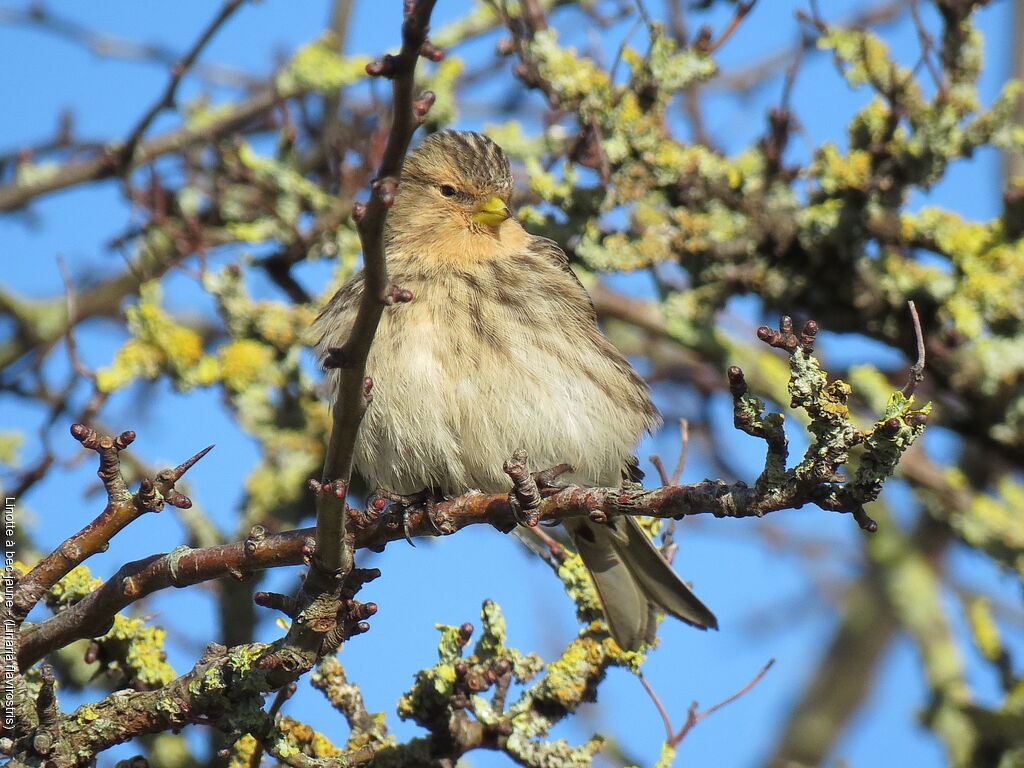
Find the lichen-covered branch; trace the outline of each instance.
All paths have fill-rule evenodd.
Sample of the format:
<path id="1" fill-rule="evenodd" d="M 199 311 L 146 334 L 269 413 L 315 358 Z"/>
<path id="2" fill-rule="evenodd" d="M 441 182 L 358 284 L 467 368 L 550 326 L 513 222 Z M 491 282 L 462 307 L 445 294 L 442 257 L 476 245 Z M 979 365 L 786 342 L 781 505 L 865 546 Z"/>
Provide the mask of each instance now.
<path id="1" fill-rule="evenodd" d="M 637 487 L 607 488 L 568 487 L 551 492 L 531 510 L 531 522 L 556 522 L 567 517 L 587 515 L 598 522 L 618 513 L 668 519 L 700 514 L 737 518 L 760 516 L 813 503 L 824 509 L 852 514 L 861 527 L 870 531 L 876 528 L 863 506 L 875 498 L 903 453 L 923 431 L 927 409 L 913 410 L 911 400 L 894 391 L 884 416 L 867 433 L 854 429 L 845 405 L 851 389 L 841 381 L 829 382 L 810 350 L 814 333 L 792 334 L 792 326 L 785 317 L 780 331 L 759 330 L 768 343 L 790 350 L 792 407 L 799 407 L 811 416 L 809 429 L 813 438 L 801 463 L 787 468 L 787 447 L 781 414 L 764 414 L 764 404 L 749 394 L 739 368 L 730 369 L 737 427 L 767 442 L 765 469 L 753 484 L 715 480 L 649 489 Z M 262 527 L 255 528 L 244 542 L 197 549 L 183 548 L 126 565 L 104 585 L 64 611 L 27 629 L 20 644 L 23 668 L 76 638 L 97 636 L 108 629 L 118 611 L 149 593 L 172 586 L 183 586 L 227 575 L 238 578 L 262 569 L 308 561 L 314 541 L 314 528 L 269 535 Z M 389 542 L 411 536 L 437 536 L 437 521 L 443 521 L 443 530 L 453 532 L 474 524 L 487 524 L 510 532 L 522 518 L 508 495 L 473 492 L 435 505 L 432 520 L 426 509 L 406 509 L 397 515 L 371 504 L 365 511 L 347 510 L 354 547 L 381 550 Z M 837 473 L 854 448 L 862 448 L 851 479 Z"/>

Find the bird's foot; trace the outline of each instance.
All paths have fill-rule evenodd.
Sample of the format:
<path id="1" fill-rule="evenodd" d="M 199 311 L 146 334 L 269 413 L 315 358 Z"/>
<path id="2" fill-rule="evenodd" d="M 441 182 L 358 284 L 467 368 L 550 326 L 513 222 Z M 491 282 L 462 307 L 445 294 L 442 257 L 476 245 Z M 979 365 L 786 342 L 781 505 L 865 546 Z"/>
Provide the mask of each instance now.
<path id="1" fill-rule="evenodd" d="M 567 473 L 574 471 L 574 466 L 567 463 L 561 463 L 552 467 L 532 473 L 532 478 L 536 483 L 542 496 L 545 497 L 552 495 L 568 487 L 568 485 L 555 482 L 559 477 Z"/>
<path id="2" fill-rule="evenodd" d="M 435 489 L 425 488 L 420 491 L 410 494 L 399 494 L 379 489 L 374 495 L 379 498 L 389 501 L 398 506 L 397 514 L 401 516 L 402 530 L 407 541 L 414 546 L 410 530 L 410 520 L 413 513 L 422 512 L 437 535 L 444 535 L 452 532 L 451 522 L 446 515 L 438 511 L 437 502 L 444 499 Z"/>
<path id="3" fill-rule="evenodd" d="M 567 463 L 562 463 L 552 467 L 532 473 L 532 477 L 538 486 L 542 498 L 546 498 L 555 494 L 568 487 L 568 484 L 554 482 L 562 475 L 574 471 L 576 467 Z M 546 527 L 554 527 L 560 523 L 556 520 L 541 523 Z"/>
<path id="4" fill-rule="evenodd" d="M 512 458 L 504 463 L 503 469 L 513 482 L 513 487 L 508 496 L 508 501 L 516 522 L 531 528 L 536 527 L 540 520 L 540 508 L 542 500 L 565 487 L 555 484 L 555 480 L 561 475 L 572 470 L 572 466 L 564 463 L 532 474 L 527 471 L 527 454 L 521 450 L 515 452 Z"/>

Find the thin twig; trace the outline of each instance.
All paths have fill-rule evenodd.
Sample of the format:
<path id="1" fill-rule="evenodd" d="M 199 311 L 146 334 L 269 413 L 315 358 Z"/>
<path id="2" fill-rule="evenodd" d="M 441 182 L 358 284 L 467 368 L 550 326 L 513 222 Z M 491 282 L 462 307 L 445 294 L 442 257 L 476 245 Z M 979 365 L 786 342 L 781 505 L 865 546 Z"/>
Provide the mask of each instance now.
<path id="1" fill-rule="evenodd" d="M 910 0 L 910 8 L 912 19 L 920 41 L 922 50 L 922 59 L 929 71 L 937 88 L 941 92 L 945 86 L 943 78 L 932 59 L 933 51 L 938 56 L 940 55 L 931 36 L 928 32 L 919 13 L 918 0 Z"/>
<path id="2" fill-rule="evenodd" d="M 908 381 L 902 391 L 904 396 L 909 397 L 914 393 L 918 384 L 924 380 L 924 369 L 926 361 L 926 349 L 920 319 L 913 300 L 908 300 L 908 306 L 911 314 L 917 349 L 917 361 L 910 367 Z"/>
<path id="3" fill-rule="evenodd" d="M 666 733 L 666 742 L 671 742 L 674 737 L 674 733 L 670 717 L 664 705 L 642 672 L 638 672 L 638 677 L 642 685 L 655 705 L 664 725 Z"/>
<path id="4" fill-rule="evenodd" d="M 534 551 L 556 570 L 559 567 L 560 563 L 564 561 L 568 555 L 564 547 L 553 537 L 545 531 L 541 527 L 537 526 L 532 528 L 524 529 L 531 534 L 547 549 L 544 553 L 532 547 L 530 548 Z M 522 527 L 516 530 L 524 530 Z"/>
<path id="5" fill-rule="evenodd" d="M 670 479 L 669 485 L 678 485 L 685 468 L 687 458 L 689 438 L 689 428 L 688 421 L 684 418 L 680 418 L 679 422 L 680 430 L 680 454 L 675 468 Z"/>
<path id="6" fill-rule="evenodd" d="M 611 83 L 615 84 L 618 69 L 626 49 L 636 30 L 640 27 L 643 22 L 643 18 L 639 15 L 633 23 L 622 39 L 619 45 L 614 59 L 609 71 L 608 78 Z"/>
<path id="7" fill-rule="evenodd" d="M 59 253 L 56 257 L 60 274 L 65 287 L 67 324 L 64 330 L 65 343 L 67 348 L 68 357 L 76 374 L 85 379 L 95 382 L 95 375 L 82 362 L 79 356 L 75 336 L 75 329 L 77 313 L 77 307 L 76 292 L 64 259 Z"/>
<path id="8" fill-rule="evenodd" d="M 766 664 L 743 688 L 701 713 L 696 712 L 697 703 L 693 702 L 688 711 L 687 720 L 676 734 L 670 740 L 671 746 L 676 747 L 685 738 L 695 725 L 716 711 L 733 702 L 751 690 L 765 675 L 775 662 L 774 658 L 769 660 Z"/>
<path id="9" fill-rule="evenodd" d="M 789 111 L 792 93 L 795 86 L 796 78 L 799 71 L 804 60 L 804 55 L 806 51 L 814 47 L 814 39 L 809 35 L 804 34 L 792 62 L 786 72 L 780 104 L 783 110 Z"/>
<path id="10" fill-rule="evenodd" d="M 658 473 L 660 482 L 664 486 L 671 485 L 671 479 L 660 456 L 656 454 L 649 456 L 649 460 L 655 467 Z"/>
<path id="11" fill-rule="evenodd" d="M 189 50 L 180 60 L 171 66 L 171 76 L 161 96 L 139 120 L 118 152 L 121 165 L 127 168 L 141 139 L 152 123 L 163 110 L 173 106 L 176 92 L 183 78 L 203 49 L 216 33 L 245 0 L 225 0 L 220 10 L 203 31 Z"/>
<path id="12" fill-rule="evenodd" d="M 341 153 L 338 143 L 340 136 L 340 117 L 339 113 L 342 97 L 341 88 L 325 95 L 323 105 L 322 131 L 323 147 L 328 162 L 334 161 Z M 353 0 L 333 0 L 328 21 L 328 28 L 333 36 L 334 48 L 339 55 L 344 54 L 353 6 Z"/>
<path id="13" fill-rule="evenodd" d="M 728 40 L 751 10 L 755 4 L 757 0 L 749 0 L 738 5 L 734 14 L 730 22 L 716 40 L 709 45 L 708 49 L 708 53 L 713 54 Z"/>

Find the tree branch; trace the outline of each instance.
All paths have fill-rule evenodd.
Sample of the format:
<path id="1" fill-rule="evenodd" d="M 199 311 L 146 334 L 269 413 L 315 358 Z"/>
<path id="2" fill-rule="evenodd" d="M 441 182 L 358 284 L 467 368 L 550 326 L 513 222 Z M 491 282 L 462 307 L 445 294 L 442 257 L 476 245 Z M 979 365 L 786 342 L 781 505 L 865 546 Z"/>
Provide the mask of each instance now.
<path id="1" fill-rule="evenodd" d="M 851 514 L 862 529 L 872 532 L 877 527 L 863 508 L 876 497 L 904 452 L 924 430 L 927 410 L 911 410 L 910 401 L 897 392 L 880 420 L 866 433 L 853 428 L 845 404 L 851 389 L 842 381 L 829 382 L 810 351 L 818 326 L 810 320 L 797 334 L 789 317 L 782 317 L 779 330 L 760 328 L 757 335 L 767 343 L 790 351 L 792 408 L 801 408 L 809 415 L 812 440 L 803 458 L 794 468 L 787 467 L 788 447 L 780 414 L 764 412 L 764 404 L 749 394 L 741 369 L 734 367 L 728 370 L 737 428 L 766 442 L 765 468 L 753 485 L 708 479 L 694 484 L 656 488 L 583 488 L 572 485 L 546 496 L 531 511 L 530 522 L 554 522 L 570 516 L 587 515 L 597 523 L 619 514 L 674 518 L 710 513 L 718 517 L 761 517 L 771 512 L 814 504 L 823 509 Z M 245 542 L 197 550 L 181 549 L 124 566 L 116 576 L 74 606 L 26 630 L 22 638 L 21 661 L 25 667 L 72 640 L 103 633 L 120 609 L 159 588 L 186 585 L 228 574 L 238 577 L 263 568 L 297 563 L 308 558 L 314 532 L 318 547 L 323 533 L 319 520 L 316 528 L 269 536 L 257 528 Z M 434 536 L 439 529 L 450 533 L 472 524 L 487 523 L 505 532 L 513 530 L 520 519 L 507 494 L 470 493 L 435 505 L 431 515 L 425 509 L 405 508 L 396 516 L 371 505 L 364 512 L 348 509 L 329 522 L 339 537 L 344 528 L 350 550 L 363 547 L 380 552 L 388 542 L 407 536 Z M 338 591 L 330 572 L 320 574 L 314 588 L 303 585 L 307 604 Z M 856 474 L 850 479 L 836 473 L 854 446 L 864 446 Z M 310 635 L 297 644 L 319 649 L 319 640 Z M 322 485 L 320 499 L 329 494 Z"/>
<path id="2" fill-rule="evenodd" d="M 178 152 L 196 144 L 208 143 L 213 139 L 234 131 L 274 108 L 281 100 L 313 91 L 313 84 L 309 83 L 286 92 L 274 86 L 256 94 L 238 103 L 222 116 L 212 118 L 199 126 L 186 125 L 139 143 L 134 154 L 141 162 L 147 162 L 164 155 Z M 22 207 L 37 197 L 92 181 L 108 178 L 117 173 L 119 160 L 125 148 L 121 142 L 92 157 L 62 165 L 52 173 L 36 179 L 30 183 L 13 183 L 0 188 L 0 212 L 12 211 Z"/>
<path id="3" fill-rule="evenodd" d="M 244 541 L 198 549 L 180 547 L 165 555 L 155 555 L 125 565 L 97 590 L 57 615 L 25 629 L 21 642 L 21 667 L 25 669 L 49 653 L 77 639 L 92 637 L 105 633 L 119 610 L 156 591 L 170 587 L 181 587 L 227 576 L 241 579 L 254 572 L 269 568 L 301 564 L 308 559 L 315 531 L 314 527 L 273 534 L 258 530 Z M 566 518 L 585 515 L 601 521 L 618 514 L 680 519 L 691 515 L 710 514 L 720 518 L 762 517 L 772 512 L 812 503 L 841 513 L 841 490 L 829 482 L 799 489 L 798 485 L 761 492 L 743 482 L 728 484 L 716 479 L 693 484 L 642 489 L 568 487 L 543 500 L 537 513 L 539 522 L 557 522 Z M 473 492 L 437 504 L 434 518 L 445 520 L 452 533 L 471 525 L 487 524 L 507 533 L 517 526 L 516 512 L 509 503 L 508 495 Z M 349 511 L 355 546 L 381 552 L 388 542 L 405 539 L 402 515 Z M 439 534 L 424 509 L 413 509 L 403 512 L 409 537 L 433 537 Z"/>
<path id="4" fill-rule="evenodd" d="M 217 32 L 245 0 L 225 0 L 220 10 L 203 31 L 186 54 L 171 66 L 171 76 L 162 94 L 144 115 L 140 118 L 119 150 L 119 161 L 125 168 L 129 167 L 138 143 L 160 112 L 173 106 L 176 92 L 184 76 L 195 62 L 202 50 Z"/>
<path id="5" fill-rule="evenodd" d="M 369 74 L 391 77 L 393 84 L 393 113 L 391 129 L 369 203 L 359 210 L 358 230 L 363 252 L 364 289 L 351 334 L 345 345 L 347 364 L 341 371 L 332 415 L 333 423 L 323 471 L 324 480 L 317 497 L 317 550 L 310 573 L 332 576 L 352 568 L 352 549 L 343 525 L 344 498 L 350 480 L 356 435 L 364 413 L 372 382 L 366 379 L 366 362 L 384 306 L 389 286 L 385 259 L 383 234 L 387 213 L 393 202 L 404 157 L 422 112 L 413 102 L 415 67 L 421 52 L 427 42 L 427 29 L 435 0 L 408 0 L 406 4 L 406 16 L 402 29 L 403 41 L 400 53 L 366 66 Z"/>
<path id="6" fill-rule="evenodd" d="M 7 7 L 0 8 L 0 24 L 21 25 L 51 34 L 68 42 L 81 46 L 97 57 L 116 58 L 162 65 L 171 65 L 180 58 L 173 49 L 156 42 L 141 42 L 119 36 L 83 25 L 71 18 L 58 15 L 41 3 L 34 3 L 26 9 Z M 209 83 L 235 88 L 249 88 L 260 84 L 263 80 L 254 74 L 222 63 L 199 63 L 191 68 L 194 75 Z"/>
<path id="7" fill-rule="evenodd" d="M 14 597 L 15 615 L 19 621 L 25 617 L 47 590 L 92 555 L 105 550 L 114 535 L 146 512 L 161 510 L 165 503 L 183 507 L 191 507 L 191 501 L 173 488 L 175 482 L 213 447 L 208 447 L 177 467 L 160 472 L 154 480 L 144 479 L 137 493 L 130 493 L 121 474 L 118 454 L 135 440 L 135 432 L 127 431 L 116 437 L 101 435 L 79 423 L 71 427 L 71 435 L 86 448 L 96 451 L 101 459 L 98 474 L 106 489 L 108 501 L 102 513 L 83 529 L 69 538 L 34 567 L 24 578 L 20 579 Z"/>

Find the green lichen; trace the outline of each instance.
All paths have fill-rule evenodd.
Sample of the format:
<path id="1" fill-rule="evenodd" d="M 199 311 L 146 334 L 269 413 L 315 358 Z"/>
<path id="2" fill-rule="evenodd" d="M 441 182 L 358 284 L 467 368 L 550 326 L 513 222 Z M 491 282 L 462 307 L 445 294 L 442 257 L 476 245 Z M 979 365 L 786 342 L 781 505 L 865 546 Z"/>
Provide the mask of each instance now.
<path id="1" fill-rule="evenodd" d="M 48 607 L 57 612 L 66 608 L 76 603 L 84 597 L 99 588 L 103 583 L 102 579 L 93 577 L 87 566 L 81 565 L 73 569 L 61 579 L 44 595 L 43 600 Z"/>
<path id="2" fill-rule="evenodd" d="M 108 666 L 112 669 L 120 669 L 128 679 L 135 680 L 146 686 L 158 686 L 170 682 L 175 676 L 174 670 L 166 661 L 164 646 L 166 631 L 158 627 L 149 626 L 140 618 L 127 617 L 122 614 L 117 614 L 112 627 L 104 636 L 97 639 L 106 652 L 118 660 Z"/>
<path id="3" fill-rule="evenodd" d="M 276 77 L 277 90 L 284 97 L 302 92 L 313 91 L 324 93 L 333 91 L 356 82 L 366 76 L 365 69 L 370 60 L 367 56 L 340 56 L 337 52 L 337 42 L 330 33 L 299 49 L 288 64 Z"/>
<path id="4" fill-rule="evenodd" d="M 883 415 L 864 439 L 863 444 L 865 449 L 859 460 L 859 464 L 853 480 L 854 485 L 863 488 L 876 488 L 894 472 L 901 456 L 923 433 L 925 421 L 918 418 L 927 416 L 933 407 L 929 403 L 918 409 L 913 408 L 914 397 L 907 397 L 898 391 L 891 394 Z M 895 429 L 891 426 L 895 421 Z"/>

